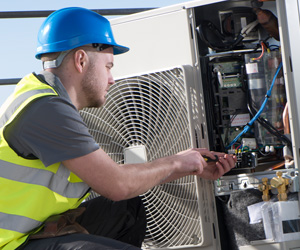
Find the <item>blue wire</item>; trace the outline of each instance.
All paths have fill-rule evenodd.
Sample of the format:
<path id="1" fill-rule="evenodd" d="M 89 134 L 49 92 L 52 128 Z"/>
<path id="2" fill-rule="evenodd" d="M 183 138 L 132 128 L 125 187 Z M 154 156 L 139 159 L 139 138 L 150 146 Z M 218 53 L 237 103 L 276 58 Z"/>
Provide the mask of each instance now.
<path id="1" fill-rule="evenodd" d="M 268 90 L 266 94 L 265 99 L 259 110 L 256 114 L 249 122 L 244 128 L 241 133 L 237 135 L 233 141 L 225 148 L 228 149 L 241 137 L 241 136 L 247 132 L 248 132 L 255 120 L 257 120 L 259 116 L 260 116 L 263 111 L 268 100 L 271 95 L 272 90 L 275 83 L 275 81 L 278 75 L 280 70 L 282 67 L 282 62 L 281 62 L 278 67 L 276 72 L 273 78 L 272 83 L 269 90 Z"/>

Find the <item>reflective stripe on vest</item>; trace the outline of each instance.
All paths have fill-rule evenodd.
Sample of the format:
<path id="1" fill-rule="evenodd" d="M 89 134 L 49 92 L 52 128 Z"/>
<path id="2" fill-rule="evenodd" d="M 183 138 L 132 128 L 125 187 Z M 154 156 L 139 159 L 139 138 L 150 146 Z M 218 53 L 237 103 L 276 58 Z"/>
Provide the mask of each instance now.
<path id="1" fill-rule="evenodd" d="M 0 127 L 1 127 L 8 121 L 11 116 L 24 101 L 32 96 L 37 94 L 48 93 L 56 93 L 51 89 L 39 89 L 41 90 L 36 90 L 28 91 L 17 97 L 9 106 L 6 110 L 6 111 L 0 118 Z"/>
<path id="2" fill-rule="evenodd" d="M 0 212 L 0 214 L 1 228 L 9 230 L 14 231 L 25 234 L 26 232 L 27 234 L 28 226 L 29 226 L 32 228 L 36 228 L 42 225 L 43 223 L 39 221 L 34 220 L 23 216 L 9 214 L 3 213 Z"/>
<path id="3" fill-rule="evenodd" d="M 24 183 L 39 185 L 44 186 L 48 188 L 54 192 L 68 198 L 81 198 L 85 194 L 86 190 L 86 184 L 82 182 L 76 183 L 71 183 L 67 180 L 71 172 L 67 168 L 60 164 L 58 171 L 54 174 L 55 173 L 46 170 L 40 169 L 35 169 L 33 172 L 32 168 L 26 167 L 19 165 L 0 160 L 0 177 L 11 180 Z"/>
<path id="4" fill-rule="evenodd" d="M 90 187 L 82 181 L 60 162 L 47 167 L 38 159 L 31 160 L 20 157 L 9 146 L 3 135 L 4 128 L 13 121 L 22 110 L 26 109 L 27 105 L 38 98 L 45 96 L 56 96 L 58 95 L 52 87 L 40 81 L 32 74 L 23 78 L 10 98 L 1 108 L 0 113 L 0 249 L 14 249 L 25 241 L 30 232 L 36 231 L 43 223 L 47 218 L 53 215 L 62 213 L 70 209 L 76 208 L 81 203 Z"/>

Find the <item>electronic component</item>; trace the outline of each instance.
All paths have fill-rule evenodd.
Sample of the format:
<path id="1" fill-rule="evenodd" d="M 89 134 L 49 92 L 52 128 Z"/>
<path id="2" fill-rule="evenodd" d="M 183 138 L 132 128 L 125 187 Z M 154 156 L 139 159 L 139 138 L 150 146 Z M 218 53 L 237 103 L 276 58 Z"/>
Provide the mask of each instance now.
<path id="1" fill-rule="evenodd" d="M 237 61 L 234 61 L 230 62 L 224 62 L 214 63 L 213 65 L 213 69 L 216 74 L 217 72 L 218 80 L 219 84 L 221 88 L 225 88 L 240 87 L 242 86 L 241 71 L 241 63 Z"/>
<path id="2" fill-rule="evenodd" d="M 244 168 L 248 169 L 252 169 L 256 167 L 257 165 L 257 154 L 254 152 L 239 152 L 235 155 L 237 155 L 237 159 L 236 166 L 235 168 L 240 169 Z"/>

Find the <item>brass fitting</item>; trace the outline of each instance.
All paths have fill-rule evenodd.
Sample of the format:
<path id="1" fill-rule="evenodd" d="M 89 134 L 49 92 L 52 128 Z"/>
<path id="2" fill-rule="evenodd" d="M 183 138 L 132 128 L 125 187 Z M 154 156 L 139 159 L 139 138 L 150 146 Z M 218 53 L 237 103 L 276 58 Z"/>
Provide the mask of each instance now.
<path id="1" fill-rule="evenodd" d="M 264 177 L 263 179 L 262 177 L 262 184 L 259 185 L 258 188 L 262 193 L 263 191 L 262 200 L 265 201 L 269 201 L 270 199 L 269 190 L 270 192 L 271 187 L 268 183 L 268 178 Z"/>
<path id="2" fill-rule="evenodd" d="M 270 182 L 272 188 L 276 188 L 278 191 L 278 200 L 281 201 L 287 201 L 287 191 L 288 193 L 287 185 L 289 184 L 289 180 L 282 177 L 282 172 L 279 171 L 276 173 L 277 177 L 272 178 Z"/>

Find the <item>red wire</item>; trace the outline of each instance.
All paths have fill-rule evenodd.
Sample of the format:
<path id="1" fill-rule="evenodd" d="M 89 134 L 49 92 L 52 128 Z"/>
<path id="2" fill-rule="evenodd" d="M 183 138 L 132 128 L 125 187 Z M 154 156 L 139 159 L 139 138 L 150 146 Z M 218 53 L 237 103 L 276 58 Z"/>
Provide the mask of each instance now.
<path id="1" fill-rule="evenodd" d="M 261 44 L 262 51 L 259 57 L 251 59 L 254 61 L 254 60 L 258 60 L 261 59 L 264 54 L 265 46 L 265 45 L 262 41 Z"/>

